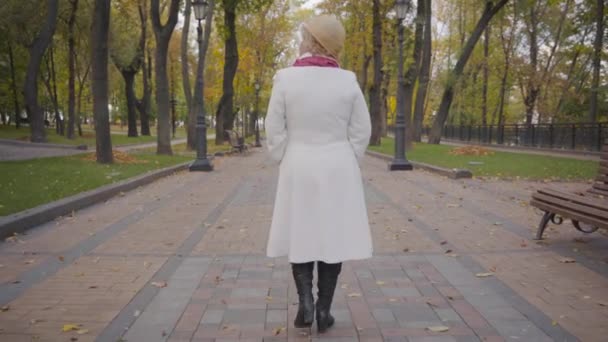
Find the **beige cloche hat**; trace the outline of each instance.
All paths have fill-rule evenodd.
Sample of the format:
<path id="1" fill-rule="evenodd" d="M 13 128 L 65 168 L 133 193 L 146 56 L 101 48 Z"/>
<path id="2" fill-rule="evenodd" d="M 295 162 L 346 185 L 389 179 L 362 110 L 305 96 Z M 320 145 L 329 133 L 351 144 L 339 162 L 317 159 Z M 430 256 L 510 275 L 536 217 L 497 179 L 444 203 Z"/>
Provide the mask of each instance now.
<path id="1" fill-rule="evenodd" d="M 345 37 L 346 33 L 344 28 L 340 21 L 333 15 L 320 15 L 314 17 L 303 23 L 304 28 L 313 36 L 318 43 L 326 49 L 329 54 L 335 57 L 338 57 L 344 46 Z"/>

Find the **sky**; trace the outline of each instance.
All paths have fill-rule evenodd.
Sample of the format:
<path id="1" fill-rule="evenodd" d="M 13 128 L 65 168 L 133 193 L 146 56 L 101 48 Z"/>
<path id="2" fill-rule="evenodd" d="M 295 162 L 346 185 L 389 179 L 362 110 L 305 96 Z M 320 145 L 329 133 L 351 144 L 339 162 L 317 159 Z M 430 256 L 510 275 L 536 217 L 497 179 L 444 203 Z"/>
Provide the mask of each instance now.
<path id="1" fill-rule="evenodd" d="M 309 8 L 313 8 L 319 3 L 323 1 L 321 0 L 307 0 L 305 4 L 304 3 L 304 7 Z"/>

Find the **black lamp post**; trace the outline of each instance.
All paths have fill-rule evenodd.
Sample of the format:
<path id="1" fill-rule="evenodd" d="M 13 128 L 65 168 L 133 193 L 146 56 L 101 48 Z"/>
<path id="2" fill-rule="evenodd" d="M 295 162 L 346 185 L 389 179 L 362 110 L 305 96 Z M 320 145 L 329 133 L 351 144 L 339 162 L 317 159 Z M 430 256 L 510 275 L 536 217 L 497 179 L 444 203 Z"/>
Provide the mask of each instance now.
<path id="1" fill-rule="evenodd" d="M 261 147 L 259 127 L 259 94 L 261 86 L 260 86 L 259 82 L 256 81 L 254 87 L 255 85 L 255 110 L 254 119 L 255 119 L 254 123 L 255 133 L 255 147 Z"/>
<path id="2" fill-rule="evenodd" d="M 403 56 L 404 34 L 403 20 L 405 19 L 408 11 L 408 5 L 407 0 L 396 0 L 395 7 L 398 23 L 398 39 L 399 47 L 398 70 L 397 108 L 397 112 L 395 124 L 395 153 L 393 161 L 389 165 L 389 171 L 412 170 L 412 166 L 406 158 L 405 153 L 405 128 L 406 123 L 404 111 L 404 86 L 405 86 L 403 70 Z"/>
<path id="3" fill-rule="evenodd" d="M 204 68 L 203 61 L 203 31 L 201 21 L 206 19 L 208 4 L 207 0 L 192 0 L 192 6 L 194 11 L 195 17 L 198 21 L 197 34 L 197 39 L 199 50 L 199 57 L 197 69 L 195 91 L 195 108 L 197 115 L 196 129 L 197 143 L 197 158 L 189 167 L 189 171 L 213 171 L 213 166 L 207 155 L 207 133 L 206 120 L 204 110 L 204 105 L 203 92 L 204 88 L 203 79 L 203 72 Z"/>

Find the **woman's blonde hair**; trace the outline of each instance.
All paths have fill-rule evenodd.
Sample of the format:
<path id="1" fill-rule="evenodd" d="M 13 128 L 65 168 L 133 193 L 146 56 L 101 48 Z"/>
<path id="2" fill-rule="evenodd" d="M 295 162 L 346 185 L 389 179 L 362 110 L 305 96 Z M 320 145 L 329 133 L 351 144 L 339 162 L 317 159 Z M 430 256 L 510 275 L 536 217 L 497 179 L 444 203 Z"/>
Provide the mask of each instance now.
<path id="1" fill-rule="evenodd" d="M 300 29 L 301 38 L 302 38 L 300 45 L 300 54 L 309 53 L 313 55 L 319 55 L 326 56 L 334 58 L 337 58 L 337 56 L 332 56 L 314 37 L 306 28 L 303 24 Z"/>

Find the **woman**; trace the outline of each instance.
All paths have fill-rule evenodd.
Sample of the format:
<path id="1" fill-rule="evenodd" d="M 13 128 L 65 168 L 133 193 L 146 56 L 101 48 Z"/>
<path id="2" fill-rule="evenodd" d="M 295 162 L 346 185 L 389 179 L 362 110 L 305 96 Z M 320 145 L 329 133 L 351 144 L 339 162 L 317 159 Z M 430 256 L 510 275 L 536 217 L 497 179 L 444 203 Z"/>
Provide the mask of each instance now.
<path id="1" fill-rule="evenodd" d="M 267 251 L 269 257 L 288 256 L 299 297 L 299 308 L 294 323 L 295 327 L 308 327 L 312 325 L 314 314 L 312 287 L 314 263 L 318 261 L 318 299 L 316 305 L 316 318 L 319 332 L 324 332 L 335 323 L 330 308 L 342 261 L 370 258 L 372 254 L 372 244 L 360 170 L 358 162 L 364 155 L 371 133 L 371 127 L 368 109 L 354 73 L 340 69 L 337 61 L 344 44 L 345 30 L 335 16 L 316 16 L 303 24 L 301 31 L 300 57 L 292 67 L 276 72 L 266 120 L 267 145 L 272 158 L 280 162 L 280 173 Z"/>

